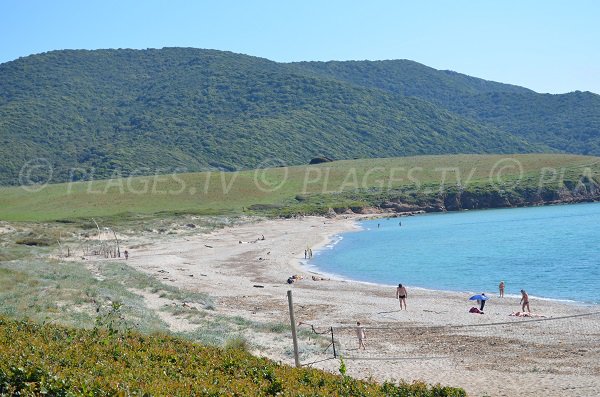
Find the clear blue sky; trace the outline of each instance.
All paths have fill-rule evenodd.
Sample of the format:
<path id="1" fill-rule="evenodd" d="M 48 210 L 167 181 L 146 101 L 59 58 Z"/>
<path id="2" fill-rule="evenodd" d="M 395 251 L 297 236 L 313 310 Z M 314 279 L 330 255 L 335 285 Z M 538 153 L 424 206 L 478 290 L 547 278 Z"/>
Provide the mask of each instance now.
<path id="1" fill-rule="evenodd" d="M 1 0 L 0 5 L 0 62 L 6 62 L 22 56 L 58 49 L 153 48 L 177 46 L 219 49 L 263 57 L 276 61 L 409 59 L 440 69 L 448 69 L 487 79 L 526 86 L 539 92 L 562 93 L 576 90 L 600 92 L 600 0 L 467 0 L 355 1 L 349 0 L 255 1 L 109 0 L 99 1 Z"/>

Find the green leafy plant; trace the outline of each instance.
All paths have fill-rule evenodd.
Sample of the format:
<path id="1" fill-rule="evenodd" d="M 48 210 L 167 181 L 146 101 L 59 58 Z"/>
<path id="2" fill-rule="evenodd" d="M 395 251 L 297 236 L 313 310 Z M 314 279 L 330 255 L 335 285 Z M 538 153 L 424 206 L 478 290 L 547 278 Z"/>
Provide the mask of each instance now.
<path id="1" fill-rule="evenodd" d="M 251 355 L 239 349 L 224 349 L 199 345 L 182 339 L 160 334 L 149 336 L 132 331 L 105 339 L 97 337 L 109 333 L 109 327 L 93 330 L 67 328 L 49 324 L 41 325 L 25 321 L 16 321 L 0 317 L 0 395 L 44 395 L 62 396 L 83 395 L 87 396 L 138 395 L 204 395 L 209 396 L 232 395 L 246 396 L 263 395 L 324 395 L 446 397 L 465 397 L 463 389 L 438 386 L 428 386 L 422 383 L 408 384 L 377 383 L 355 380 L 345 375 L 339 376 L 310 368 L 295 368 Z M 119 311 L 115 305 L 113 315 Z"/>

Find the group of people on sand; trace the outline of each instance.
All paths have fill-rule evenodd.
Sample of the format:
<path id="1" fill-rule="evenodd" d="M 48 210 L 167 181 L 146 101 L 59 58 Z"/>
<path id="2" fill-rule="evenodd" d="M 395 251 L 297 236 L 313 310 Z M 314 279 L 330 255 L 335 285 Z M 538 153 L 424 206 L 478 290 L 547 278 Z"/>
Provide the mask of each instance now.
<path id="1" fill-rule="evenodd" d="M 396 298 L 399 302 L 400 310 L 407 310 L 406 301 L 408 296 L 406 287 L 399 283 L 396 289 Z M 357 324 L 355 331 L 357 336 L 359 348 L 365 350 L 365 346 L 366 334 L 364 328 L 359 321 Z M 521 288 L 521 299 L 520 303 L 522 306 L 522 310 L 524 313 L 526 308 L 529 313 L 531 312 L 529 305 L 529 298 L 527 292 Z M 504 297 L 505 284 L 502 280 L 499 285 L 499 296 Z M 477 302 L 480 304 L 480 308 L 481 314 L 485 304 L 485 300 L 481 300 Z M 486 294 L 480 294 L 484 296 Z"/>
<path id="2" fill-rule="evenodd" d="M 304 258 L 307 259 L 311 259 L 313 255 L 312 249 L 310 248 L 308 248 L 304 250 Z"/>
<path id="3" fill-rule="evenodd" d="M 407 310 L 406 301 L 408 296 L 406 287 L 399 283 L 396 292 L 396 298 L 399 302 L 400 310 Z M 358 341 L 358 348 L 364 350 L 366 349 L 365 345 L 366 335 L 365 330 L 361 323 L 357 321 L 357 325 L 355 330 Z M 521 299 L 520 303 L 522 307 L 523 316 L 525 316 L 525 308 L 529 314 L 530 313 L 529 298 L 527 292 L 523 289 L 521 289 Z M 502 299 L 504 296 L 505 284 L 502 280 L 499 285 L 499 295 Z M 480 304 L 480 313 L 484 313 L 482 311 L 485 304 L 485 300 L 481 300 L 477 302 Z M 480 294 L 484 296 L 486 294 Z M 516 315 L 520 315 L 520 313 Z"/>
<path id="4" fill-rule="evenodd" d="M 522 307 L 522 312 L 524 313 L 526 308 L 528 313 L 531 313 L 529 302 L 529 298 L 527 292 L 523 289 L 521 289 L 521 298 L 520 303 Z M 483 310 L 485 305 L 486 300 L 488 299 L 485 293 L 481 293 L 481 299 L 477 299 L 477 304 L 480 305 L 479 309 L 472 307 L 468 312 L 483 314 Z M 505 285 L 504 281 L 499 282 L 499 297 L 502 298 L 504 297 Z"/>
<path id="5" fill-rule="evenodd" d="M 407 310 L 406 303 L 407 296 L 408 296 L 406 288 L 402 284 L 398 284 L 398 286 L 396 289 L 396 299 L 398 299 L 400 306 L 400 310 L 404 309 Z M 355 330 L 358 341 L 358 348 L 360 351 L 361 347 L 364 351 L 366 349 L 365 345 L 366 335 L 364 327 L 362 326 L 360 322 L 358 322 Z"/>
<path id="6" fill-rule="evenodd" d="M 401 309 L 407 310 L 406 302 L 407 296 L 407 292 L 406 287 L 399 283 L 396 289 L 396 299 L 398 299 L 400 307 L 400 311 Z M 523 313 L 527 308 L 527 312 L 531 312 L 529 304 L 529 298 L 527 292 L 523 289 L 521 289 L 521 298 L 520 303 L 522 307 Z M 502 299 L 504 296 L 505 284 L 502 280 L 499 285 L 499 295 Z M 480 311 L 482 311 L 486 302 L 483 298 L 482 300 L 478 300 L 478 304 L 480 305 Z M 480 295 L 485 296 L 485 294 L 483 293 Z"/>
<path id="7" fill-rule="evenodd" d="M 522 307 L 522 311 L 524 312 L 526 307 L 527 308 L 527 312 L 531 312 L 529 304 L 529 298 L 527 292 L 523 289 L 520 290 L 521 294 L 521 298 L 520 303 Z M 504 281 L 501 281 L 499 285 L 499 297 L 503 298 L 504 296 L 505 285 Z"/>

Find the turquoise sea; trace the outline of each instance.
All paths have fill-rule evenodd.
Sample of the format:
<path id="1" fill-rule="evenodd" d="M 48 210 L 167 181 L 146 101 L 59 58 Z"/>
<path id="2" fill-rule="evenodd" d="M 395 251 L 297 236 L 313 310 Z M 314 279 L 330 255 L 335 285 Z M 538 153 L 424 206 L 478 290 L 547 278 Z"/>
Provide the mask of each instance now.
<path id="1" fill-rule="evenodd" d="M 332 244 L 316 253 L 310 263 L 323 272 L 349 279 L 392 285 L 402 283 L 408 286 L 442 290 L 497 293 L 499 281 L 503 280 L 506 285 L 505 295 L 518 295 L 521 288 L 525 289 L 531 296 L 600 304 L 600 203 L 585 204 L 456 212 L 373 220 L 360 223 L 364 230 L 338 235 Z"/>

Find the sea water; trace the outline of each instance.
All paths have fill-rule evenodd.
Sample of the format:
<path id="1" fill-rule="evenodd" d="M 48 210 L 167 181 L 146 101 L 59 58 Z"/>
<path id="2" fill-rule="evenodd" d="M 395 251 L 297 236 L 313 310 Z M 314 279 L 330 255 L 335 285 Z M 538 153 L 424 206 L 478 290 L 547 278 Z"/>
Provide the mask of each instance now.
<path id="1" fill-rule="evenodd" d="M 323 272 L 340 276 L 344 278 L 390 285 L 404 284 L 408 286 L 440 290 L 463 291 L 467 293 L 497 293 L 500 280 L 505 282 L 505 294 L 519 295 L 522 288 L 532 296 L 596 304 L 600 303 L 600 203 L 583 204 L 507 209 L 481 210 L 421 215 L 409 217 L 380 219 L 361 222 L 362 231 L 346 233 L 336 237 L 336 243 L 316 253 L 310 263 Z"/>

